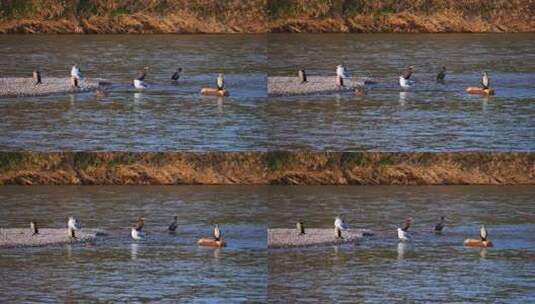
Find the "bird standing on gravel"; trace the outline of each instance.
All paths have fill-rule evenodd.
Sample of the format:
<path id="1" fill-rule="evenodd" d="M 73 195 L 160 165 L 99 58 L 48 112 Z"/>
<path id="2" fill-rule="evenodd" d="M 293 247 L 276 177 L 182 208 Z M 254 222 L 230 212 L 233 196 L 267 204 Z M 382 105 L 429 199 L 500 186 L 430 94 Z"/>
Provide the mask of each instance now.
<path id="1" fill-rule="evenodd" d="M 71 238 L 76 239 L 75 231 L 76 231 L 82 228 L 76 217 L 72 216 L 71 215 L 68 219 L 68 224 L 67 222 L 68 230 L 68 236 Z"/>
<path id="2" fill-rule="evenodd" d="M 341 64 L 337 66 L 336 73 L 336 83 L 338 87 L 343 87 L 344 85 L 344 78 L 346 78 L 345 71 L 345 67 Z"/>
<path id="3" fill-rule="evenodd" d="M 305 234 L 305 230 L 304 223 L 302 221 L 298 221 L 296 224 L 296 228 L 298 233 L 298 235 L 303 235 Z"/>
<path id="4" fill-rule="evenodd" d="M 30 227 L 32 235 L 32 236 L 35 235 L 39 234 L 38 228 L 37 224 L 35 220 L 32 220 L 30 223 Z"/>
<path id="5" fill-rule="evenodd" d="M 304 69 L 302 69 L 298 71 L 298 77 L 301 84 L 305 83 L 307 82 L 307 78 L 306 73 Z"/>
<path id="6" fill-rule="evenodd" d="M 39 70 L 35 70 L 34 69 L 33 74 L 34 85 L 37 85 L 42 84 L 40 71 Z"/>
<path id="7" fill-rule="evenodd" d="M 335 231 L 335 235 L 337 239 L 342 239 L 342 231 L 347 229 L 347 225 L 346 225 L 341 217 L 337 216 L 335 219 L 334 224 Z"/>

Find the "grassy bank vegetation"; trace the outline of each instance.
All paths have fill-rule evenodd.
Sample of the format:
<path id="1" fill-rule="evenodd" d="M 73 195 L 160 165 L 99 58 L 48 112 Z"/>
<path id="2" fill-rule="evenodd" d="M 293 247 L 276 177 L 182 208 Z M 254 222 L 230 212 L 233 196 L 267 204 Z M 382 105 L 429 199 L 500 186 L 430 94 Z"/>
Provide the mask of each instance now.
<path id="1" fill-rule="evenodd" d="M 531 0 L 383 0 L 379 1 L 365 0 L 268 0 L 268 10 L 271 22 L 270 29 L 275 32 L 472 32 L 535 31 L 535 2 Z"/>
<path id="2" fill-rule="evenodd" d="M 0 152 L 0 184 L 18 184 L 22 185 L 41 184 L 111 184 L 115 185 L 132 184 L 261 184 L 339 185 L 350 184 L 375 185 L 425 185 L 462 184 L 535 184 L 535 153 L 494 153 L 488 152 L 425 153 L 335 152 L 260 152 L 164 153 L 94 152 L 63 152 L 45 153 L 23 152 Z"/>
<path id="3" fill-rule="evenodd" d="M 1 0 L 0 5 L 0 32 L 5 33 L 221 33 L 244 32 L 265 32 L 267 24 L 265 10 L 266 0 L 250 0 L 246 1 L 236 0 Z"/>
<path id="4" fill-rule="evenodd" d="M 535 1 L 531 0 L 325 0 L 107 0 L 1 0 L 0 5 L 0 33 L 181 33 L 288 32 L 498 32 L 535 31 Z"/>

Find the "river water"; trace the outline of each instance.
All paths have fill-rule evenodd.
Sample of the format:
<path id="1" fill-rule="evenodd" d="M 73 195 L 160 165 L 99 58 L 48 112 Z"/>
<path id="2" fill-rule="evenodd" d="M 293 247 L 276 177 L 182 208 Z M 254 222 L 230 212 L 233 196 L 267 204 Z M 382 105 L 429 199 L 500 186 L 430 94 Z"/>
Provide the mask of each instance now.
<path id="1" fill-rule="evenodd" d="M 0 188 L 1 227 L 26 227 L 30 218 L 37 217 L 43 227 L 63 227 L 67 214 L 76 213 L 84 226 L 105 229 L 111 233 L 91 247 L 66 245 L 53 247 L 0 250 L 0 268 L 2 272 L 0 294 L 4 302 L 14 302 L 123 301 L 148 301 L 209 303 L 216 302 L 288 302 L 313 300 L 328 302 L 492 302 L 525 303 L 533 300 L 535 261 L 535 217 L 532 206 L 535 189 L 521 186 L 458 186 L 378 187 L 252 186 L 53 186 L 26 187 L 5 186 Z M 293 227 L 297 218 L 303 219 L 308 227 L 330 227 L 336 214 L 341 214 L 350 226 L 375 230 L 376 236 L 356 245 L 291 249 L 266 250 L 266 227 Z M 221 249 L 198 248 L 194 243 L 198 238 L 210 234 L 210 225 L 220 223 L 229 246 Z M 462 247 L 464 237 L 477 237 L 480 223 L 486 224 L 495 247 L 484 250 Z M 407 216 L 414 217 L 414 241 L 406 246 L 398 244 L 394 229 Z M 130 224 L 141 214 L 147 218 L 148 241 L 133 243 L 128 236 Z M 447 229 L 441 237 L 429 232 L 440 215 L 447 216 Z M 180 218 L 177 235 L 168 235 L 164 230 L 174 213 Z"/>
<path id="2" fill-rule="evenodd" d="M 0 36 L 0 77 L 28 76 L 35 67 L 40 67 L 44 77 L 67 75 L 71 64 L 78 62 L 87 77 L 100 77 L 116 84 L 107 97 L 96 97 L 92 94 L 14 98 L 0 98 L 0 150 L 60 150 L 107 151 L 248 151 L 252 150 L 301 149 L 348 151 L 447 151 L 470 150 L 535 151 L 535 34 L 343 34 L 303 35 L 270 34 L 266 35 L 162 35 L 140 36 L 114 35 L 76 36 Z M 365 99 L 348 94 L 283 98 L 267 98 L 266 75 L 294 75 L 298 68 L 306 68 L 310 75 L 332 75 L 336 65 L 343 62 L 354 76 L 368 76 L 379 80 Z M 231 96 L 223 99 L 198 97 L 202 86 L 212 86 L 218 72 L 225 73 Z M 464 94 L 464 87 L 478 84 L 481 70 L 488 70 L 497 95 L 489 98 Z M 408 91 L 399 91 L 397 76 L 409 64 L 414 65 L 417 85 Z M 150 66 L 148 77 L 151 88 L 142 93 L 134 91 L 129 84 L 143 66 Z M 434 83 L 434 75 L 443 64 L 449 71 L 445 84 Z M 184 77 L 177 86 L 168 80 L 175 68 L 184 67 Z"/>

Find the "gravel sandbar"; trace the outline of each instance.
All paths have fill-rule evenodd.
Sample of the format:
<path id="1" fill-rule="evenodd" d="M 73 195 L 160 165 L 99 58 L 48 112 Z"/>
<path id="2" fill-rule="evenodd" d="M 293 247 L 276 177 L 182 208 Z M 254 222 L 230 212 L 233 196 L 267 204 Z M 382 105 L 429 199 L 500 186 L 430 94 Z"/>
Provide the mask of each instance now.
<path id="1" fill-rule="evenodd" d="M 268 96 L 284 96 L 303 95 L 324 94 L 340 92 L 348 92 L 352 91 L 357 87 L 375 83 L 371 78 L 363 77 L 353 77 L 344 79 L 344 86 L 339 88 L 336 84 L 336 76 L 307 76 L 307 83 L 301 83 L 297 77 L 270 76 L 268 79 Z"/>
<path id="2" fill-rule="evenodd" d="M 296 247 L 322 245 L 332 245 L 356 242 L 364 237 L 371 236 L 373 235 L 372 231 L 367 229 L 348 229 L 343 231 L 342 234 L 343 239 L 336 239 L 334 233 L 334 228 L 323 229 L 317 228 L 307 228 L 304 235 L 299 235 L 296 229 L 275 228 L 277 229 L 268 229 L 268 248 L 275 248 Z"/>
<path id="3" fill-rule="evenodd" d="M 42 79 L 42 83 L 35 86 L 33 78 L 8 77 L 10 78 L 0 78 L 0 96 L 39 96 L 66 93 L 74 93 L 87 92 L 95 90 L 99 87 L 99 80 L 86 78 L 82 79 L 80 83 L 80 88 L 76 88 L 72 87 L 70 78 L 66 77 L 65 78 L 47 77 Z"/>
<path id="4" fill-rule="evenodd" d="M 66 228 L 39 228 L 39 234 L 33 236 L 29 228 L 0 228 L 0 248 L 23 247 L 41 246 L 74 243 L 81 243 L 94 241 L 100 233 L 99 230 L 91 229 L 83 229 L 76 232 L 77 239 L 73 240 L 68 237 Z"/>

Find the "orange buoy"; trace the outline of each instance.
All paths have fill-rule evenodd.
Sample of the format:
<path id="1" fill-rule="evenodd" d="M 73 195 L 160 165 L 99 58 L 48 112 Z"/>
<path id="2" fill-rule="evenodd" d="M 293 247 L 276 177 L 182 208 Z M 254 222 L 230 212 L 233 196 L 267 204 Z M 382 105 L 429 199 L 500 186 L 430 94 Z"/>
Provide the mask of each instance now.
<path id="1" fill-rule="evenodd" d="M 209 238 L 200 238 L 197 243 L 199 246 L 216 247 L 225 247 L 226 245 L 225 241 L 223 240 L 219 240 L 219 241 Z"/>
<path id="2" fill-rule="evenodd" d="M 496 92 L 492 89 L 484 89 L 480 87 L 468 87 L 465 89 L 467 93 L 471 94 L 486 95 L 484 96 L 494 95 L 495 93 Z"/>
<path id="3" fill-rule="evenodd" d="M 221 97 L 225 96 L 229 96 L 231 94 L 226 90 L 219 90 L 215 88 L 202 88 L 200 94 L 204 96 L 221 96 Z"/>
<path id="4" fill-rule="evenodd" d="M 470 247 L 491 247 L 493 246 L 492 242 L 487 240 L 485 241 L 484 241 L 477 239 L 467 239 L 464 241 L 464 245 Z"/>

